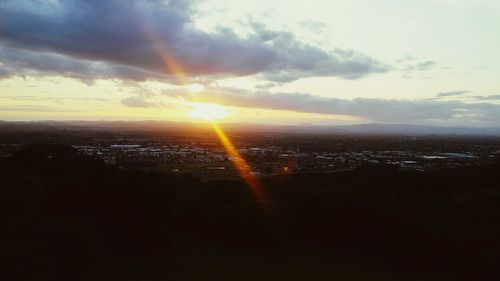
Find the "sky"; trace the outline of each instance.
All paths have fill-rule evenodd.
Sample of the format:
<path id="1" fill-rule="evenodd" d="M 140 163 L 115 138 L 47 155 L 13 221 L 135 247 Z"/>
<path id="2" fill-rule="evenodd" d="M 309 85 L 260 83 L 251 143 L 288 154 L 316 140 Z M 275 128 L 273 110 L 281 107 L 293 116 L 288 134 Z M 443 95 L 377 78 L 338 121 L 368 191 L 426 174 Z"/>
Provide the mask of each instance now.
<path id="1" fill-rule="evenodd" d="M 132 1 L 110 0 L 1 0 L 0 5 L 0 120 L 154 120 L 198 122 L 217 117 L 219 122 L 282 124 L 338 125 L 364 123 L 401 123 L 425 125 L 486 127 L 500 125 L 500 1 L 492 0 L 377 0 L 192 0 L 142 0 Z"/>

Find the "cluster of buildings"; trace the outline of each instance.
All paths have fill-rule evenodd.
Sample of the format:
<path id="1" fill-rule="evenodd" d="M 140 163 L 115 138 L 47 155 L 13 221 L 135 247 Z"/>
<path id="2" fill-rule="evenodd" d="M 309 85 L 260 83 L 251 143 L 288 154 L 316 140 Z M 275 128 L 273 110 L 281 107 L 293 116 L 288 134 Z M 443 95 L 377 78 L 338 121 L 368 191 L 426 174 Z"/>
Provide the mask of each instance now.
<path id="1" fill-rule="evenodd" d="M 268 175 L 284 173 L 311 172 L 330 172 L 353 169 L 363 165 L 391 165 L 396 166 L 403 170 L 426 170 L 492 163 L 500 156 L 500 151 L 494 152 L 442 152 L 390 151 L 371 151 L 349 152 L 302 152 L 297 149 L 287 149 L 276 146 L 257 147 L 249 146 L 238 149 L 239 154 L 249 163 L 256 175 Z M 233 159 L 222 147 L 210 147 L 195 145 L 162 145 L 152 146 L 137 144 L 112 144 L 107 146 L 91 145 L 79 145 L 74 147 L 86 155 L 97 157 L 110 164 L 144 166 L 168 165 L 176 172 L 190 172 L 191 166 L 195 166 L 198 170 L 202 168 L 208 171 L 216 171 L 220 173 L 230 173 Z"/>
<path id="2" fill-rule="evenodd" d="M 129 164 L 143 164 L 148 165 L 166 163 L 188 163 L 192 162 L 213 163 L 224 161 L 228 159 L 223 149 L 211 150 L 202 147 L 185 145 L 186 146 L 176 145 L 148 146 L 143 146 L 139 144 L 113 144 L 108 146 L 84 145 L 74 145 L 73 147 L 87 155 L 103 159 L 106 163 L 126 165 Z"/>

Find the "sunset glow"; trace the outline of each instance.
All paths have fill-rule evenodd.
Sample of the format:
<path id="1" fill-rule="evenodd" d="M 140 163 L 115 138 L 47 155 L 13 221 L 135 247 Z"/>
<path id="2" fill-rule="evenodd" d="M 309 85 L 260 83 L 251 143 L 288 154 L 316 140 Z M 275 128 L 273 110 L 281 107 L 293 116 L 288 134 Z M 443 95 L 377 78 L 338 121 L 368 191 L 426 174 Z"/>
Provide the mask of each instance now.
<path id="1" fill-rule="evenodd" d="M 209 103 L 231 107 L 231 122 L 248 122 L 273 125 L 345 125 L 377 123 L 396 123 L 421 125 L 486 127 L 497 126 L 500 114 L 500 102 L 498 80 L 500 62 L 497 49 L 500 43 L 498 33 L 500 2 L 488 0 L 439 1 L 429 0 L 400 4 L 385 0 L 376 4 L 367 0 L 344 1 L 334 0 L 319 0 L 313 5 L 304 0 L 250 2 L 241 0 L 185 1 L 133 1 L 127 5 L 115 0 L 90 2 L 78 0 L 64 1 L 39 1 L 5 0 L 0 2 L 2 36 L 0 40 L 0 120 L 155 120 L 185 122 L 204 122 L 226 114 L 186 114 L 186 103 Z M 28 28 L 24 23 L 27 17 L 38 24 Z M 359 18 L 368 24 L 360 28 Z M 456 48 L 463 38 L 471 38 Z"/>
<path id="2" fill-rule="evenodd" d="M 219 105 L 212 104 L 198 103 L 194 103 L 190 105 L 192 109 L 189 112 L 191 116 L 201 119 L 206 120 L 215 120 L 224 118 L 228 116 L 229 115 L 229 111 L 224 107 Z"/>
<path id="3" fill-rule="evenodd" d="M 497 186 L 500 163 L 500 0 L 429 0 L 409 1 L 387 0 L 267 0 L 0 0 L 0 189 L 6 238 L 2 240 L 2 253 L 13 276 L 20 280 L 192 280 L 353 280 L 488 280 L 497 275 L 500 256 L 500 190 Z"/>

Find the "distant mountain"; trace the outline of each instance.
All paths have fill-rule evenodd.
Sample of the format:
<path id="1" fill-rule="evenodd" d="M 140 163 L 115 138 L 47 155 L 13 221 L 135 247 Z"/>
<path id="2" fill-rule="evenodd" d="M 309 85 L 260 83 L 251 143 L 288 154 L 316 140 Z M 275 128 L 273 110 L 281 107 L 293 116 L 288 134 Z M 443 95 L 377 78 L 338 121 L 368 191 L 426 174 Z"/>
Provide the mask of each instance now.
<path id="1" fill-rule="evenodd" d="M 229 131 L 256 132 L 291 133 L 348 134 L 371 135 L 437 135 L 500 136 L 500 127 L 450 127 L 428 126 L 405 124 L 386 124 L 374 123 L 350 125 L 330 126 L 306 125 L 271 125 L 240 123 L 222 123 L 220 126 Z M 211 130 L 210 125 L 202 123 L 174 122 L 163 121 L 153 121 L 48 121 L 16 122 L 0 121 L 0 130 L 9 131 L 15 130 L 32 131 L 57 130 L 95 130 L 99 131 L 103 130 L 130 131 L 154 131 Z"/>
<path id="2" fill-rule="evenodd" d="M 457 135 L 500 136 L 500 127 L 451 127 L 429 126 L 406 124 L 390 124 L 369 123 L 365 124 L 347 125 L 332 126 L 298 125 L 284 125 L 278 126 L 274 125 L 238 124 L 228 124 L 223 127 L 230 129 L 237 129 L 247 131 L 267 131 L 289 133 L 297 132 L 299 133 L 346 134 L 375 135 L 379 134 L 384 135 Z"/>
<path id="3" fill-rule="evenodd" d="M 332 129 L 339 130 L 346 133 L 367 134 L 375 134 L 418 135 L 491 135 L 500 136 L 500 127 L 450 127 L 428 126 L 405 124 L 386 124 L 373 123 L 369 124 L 361 124 L 355 125 L 337 126 Z"/>

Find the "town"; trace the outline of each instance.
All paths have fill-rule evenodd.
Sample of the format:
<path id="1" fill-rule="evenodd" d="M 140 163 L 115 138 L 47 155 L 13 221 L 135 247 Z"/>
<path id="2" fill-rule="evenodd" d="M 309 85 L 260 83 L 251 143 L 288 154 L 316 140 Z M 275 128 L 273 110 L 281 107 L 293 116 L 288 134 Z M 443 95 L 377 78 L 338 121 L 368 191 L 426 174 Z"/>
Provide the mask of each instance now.
<path id="1" fill-rule="evenodd" d="M 268 130 L 252 132 L 230 128 L 227 133 L 239 155 L 230 155 L 215 134 L 209 128 L 196 131 L 189 129 L 180 130 L 173 128 L 148 128 L 143 130 L 120 128 L 108 129 L 88 128 L 84 129 L 72 127 L 41 129 L 37 132 L 22 130 L 23 126 L 13 126 L 18 129 L 5 130 L 0 136 L 0 157 L 8 156 L 26 145 L 40 143 L 49 143 L 70 145 L 85 155 L 103 160 L 107 164 L 131 168 L 145 169 L 170 173 L 191 174 L 204 180 L 221 179 L 237 179 L 239 175 L 233 164 L 239 156 L 245 160 L 254 176 L 263 177 L 282 174 L 301 173 L 328 173 L 346 171 L 365 165 L 388 165 L 401 170 L 426 171 L 440 169 L 493 164 L 500 156 L 500 137 L 449 136 L 361 135 L 314 133 L 308 134 L 306 138 L 299 132 L 284 132 Z"/>
<path id="2" fill-rule="evenodd" d="M 500 150 L 496 151 L 486 151 L 482 150 L 458 152 L 431 152 L 386 150 L 380 151 L 340 152 L 336 153 L 323 151 L 307 152 L 302 152 L 298 149 L 287 149 L 277 146 L 260 147 L 246 146 L 237 149 L 241 156 L 250 163 L 255 176 L 266 176 L 286 173 L 305 172 L 333 172 L 353 169 L 365 165 L 377 165 L 381 164 L 398 166 L 400 170 L 415 170 L 419 171 L 475 165 L 481 165 L 493 163 L 500 154 Z M 170 168 L 169 172 L 185 172 L 199 174 L 200 170 L 206 170 L 202 174 L 225 174 L 229 176 L 234 173 L 231 162 L 237 160 L 227 154 L 223 148 L 210 148 L 193 145 L 171 145 L 151 146 L 136 144 L 112 144 L 108 146 L 98 146 L 90 145 L 75 145 L 74 147 L 85 154 L 103 159 L 106 163 L 130 166 L 154 166 Z"/>

